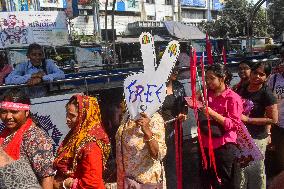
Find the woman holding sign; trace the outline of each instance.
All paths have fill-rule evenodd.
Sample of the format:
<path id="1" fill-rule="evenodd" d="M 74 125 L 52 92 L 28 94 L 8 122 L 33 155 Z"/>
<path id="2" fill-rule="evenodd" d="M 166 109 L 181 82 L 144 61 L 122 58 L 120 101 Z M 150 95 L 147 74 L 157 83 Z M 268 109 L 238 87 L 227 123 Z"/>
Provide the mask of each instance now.
<path id="1" fill-rule="evenodd" d="M 126 113 L 123 119 L 122 123 L 117 132 L 116 137 L 117 175 L 117 189 L 126 189 L 134 187 L 138 185 L 143 185 L 154 188 L 161 189 L 165 183 L 165 177 L 164 179 L 162 160 L 166 154 L 165 133 L 164 122 L 162 117 L 159 113 L 155 113 L 150 119 L 145 113 L 141 113 L 139 119 L 132 121 Z"/>
<path id="2" fill-rule="evenodd" d="M 54 166 L 57 171 L 55 178 L 54 187 L 56 189 L 84 189 L 88 188 L 97 189 L 105 189 L 104 182 L 103 183 L 102 173 L 110 151 L 110 145 L 108 137 L 102 127 L 100 111 L 98 103 L 96 98 L 82 95 L 74 95 L 69 101 L 66 106 L 66 112 L 67 110 L 66 118 L 68 127 L 71 129 L 63 141 L 59 148 L 54 162 Z"/>

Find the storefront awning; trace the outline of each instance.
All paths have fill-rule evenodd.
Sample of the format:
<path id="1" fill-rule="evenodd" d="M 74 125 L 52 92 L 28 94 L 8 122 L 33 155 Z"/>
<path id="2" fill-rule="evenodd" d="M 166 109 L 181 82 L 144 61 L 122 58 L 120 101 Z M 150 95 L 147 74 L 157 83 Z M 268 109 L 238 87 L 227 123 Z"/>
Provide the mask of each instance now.
<path id="1" fill-rule="evenodd" d="M 187 40 L 204 39 L 206 38 L 206 35 L 195 26 L 190 26 L 183 24 L 179 22 L 171 21 L 166 21 L 168 22 L 164 22 L 166 28 L 171 35 L 179 39 Z"/>

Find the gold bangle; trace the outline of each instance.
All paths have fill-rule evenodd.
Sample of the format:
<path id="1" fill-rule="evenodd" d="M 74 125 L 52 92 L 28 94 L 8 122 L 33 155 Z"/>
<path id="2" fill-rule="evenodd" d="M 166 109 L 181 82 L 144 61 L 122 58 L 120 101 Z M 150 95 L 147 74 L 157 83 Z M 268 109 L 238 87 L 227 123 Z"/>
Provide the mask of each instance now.
<path id="1" fill-rule="evenodd" d="M 66 178 L 63 182 L 63 188 L 66 189 L 67 189 L 67 186 L 65 186 L 65 183 L 67 179 Z"/>
<path id="2" fill-rule="evenodd" d="M 146 140 L 145 138 L 143 139 L 147 142 L 149 142 L 155 139 L 155 135 L 153 133 L 151 137 L 149 140 Z"/>

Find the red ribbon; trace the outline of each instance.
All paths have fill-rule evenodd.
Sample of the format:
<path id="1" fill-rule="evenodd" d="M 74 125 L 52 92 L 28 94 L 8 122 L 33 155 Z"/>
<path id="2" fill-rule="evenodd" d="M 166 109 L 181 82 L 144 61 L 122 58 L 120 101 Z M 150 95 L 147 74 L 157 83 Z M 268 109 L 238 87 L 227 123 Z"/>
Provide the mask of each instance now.
<path id="1" fill-rule="evenodd" d="M 208 33 L 206 33 L 206 50 L 207 56 L 208 64 L 211 65 L 214 63 L 212 53 L 212 46 L 209 39 Z"/>
<path id="2" fill-rule="evenodd" d="M 183 138 L 182 140 L 183 133 L 182 128 L 182 124 L 180 120 L 176 120 L 178 121 L 175 121 L 175 148 L 176 162 L 176 166 L 177 184 L 177 189 L 182 189 L 182 146 Z"/>
<path id="3" fill-rule="evenodd" d="M 212 140 L 212 136 L 210 120 L 210 116 L 208 110 L 207 92 L 206 84 L 205 79 L 205 73 L 204 64 L 202 60 L 201 63 L 202 77 L 203 93 L 205 101 L 206 109 L 206 114 L 208 122 L 209 137 L 208 152 L 209 152 L 210 166 L 211 167 L 213 166 L 214 171 L 218 182 L 221 182 L 220 178 L 218 176 L 216 166 L 215 156 L 213 146 Z"/>

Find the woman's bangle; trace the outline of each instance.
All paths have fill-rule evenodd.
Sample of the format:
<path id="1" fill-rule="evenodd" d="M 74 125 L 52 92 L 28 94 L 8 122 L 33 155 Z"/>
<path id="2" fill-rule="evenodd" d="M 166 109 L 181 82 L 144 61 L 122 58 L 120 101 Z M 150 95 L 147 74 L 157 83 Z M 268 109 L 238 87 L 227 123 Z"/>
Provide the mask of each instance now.
<path id="1" fill-rule="evenodd" d="M 63 182 L 63 188 L 65 189 L 69 189 L 65 186 L 66 178 Z"/>
<path id="2" fill-rule="evenodd" d="M 266 133 L 269 135 L 271 135 L 271 132 Z"/>
<path id="3" fill-rule="evenodd" d="M 155 139 L 155 135 L 153 133 L 151 137 L 149 140 L 146 140 L 145 138 L 143 139 L 147 142 L 149 142 Z"/>
<path id="4" fill-rule="evenodd" d="M 72 188 L 72 185 L 68 187 L 65 185 L 66 181 L 68 178 L 64 180 L 63 183 L 63 187 L 64 189 L 68 189 Z M 70 184 L 70 183 L 69 182 L 69 184 Z"/>

